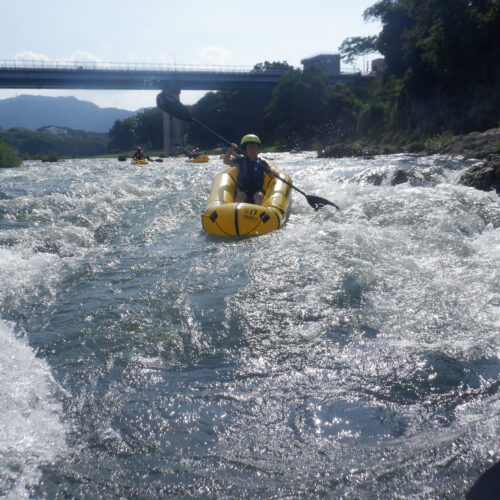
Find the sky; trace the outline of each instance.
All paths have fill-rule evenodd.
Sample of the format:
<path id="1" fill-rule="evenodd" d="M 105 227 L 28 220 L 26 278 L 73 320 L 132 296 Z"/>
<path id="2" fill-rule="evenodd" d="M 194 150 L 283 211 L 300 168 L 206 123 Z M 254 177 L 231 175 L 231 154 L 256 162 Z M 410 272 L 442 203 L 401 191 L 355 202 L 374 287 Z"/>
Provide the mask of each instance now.
<path id="1" fill-rule="evenodd" d="M 91 62 L 139 63 L 182 65 L 203 65 L 252 66 L 263 61 L 284 61 L 295 67 L 301 67 L 301 59 L 320 53 L 336 53 L 344 38 L 379 34 L 381 27 L 380 23 L 363 21 L 363 11 L 374 4 L 376 0 L 253 0 L 249 1 L 161 0 L 0 0 L 0 13 L 3 21 L 0 33 L 0 65 L 6 60 L 86 61 Z M 56 90 L 0 89 L 0 99 L 26 94 L 57 96 L 68 95 L 92 102 L 101 107 L 116 107 L 133 111 L 143 107 L 154 106 L 158 91 Z M 196 102 L 205 92 L 183 91 L 180 100 L 187 105 Z M 355 69 L 365 70 L 374 55 L 358 59 Z M 341 68 L 352 70 L 353 64 Z"/>

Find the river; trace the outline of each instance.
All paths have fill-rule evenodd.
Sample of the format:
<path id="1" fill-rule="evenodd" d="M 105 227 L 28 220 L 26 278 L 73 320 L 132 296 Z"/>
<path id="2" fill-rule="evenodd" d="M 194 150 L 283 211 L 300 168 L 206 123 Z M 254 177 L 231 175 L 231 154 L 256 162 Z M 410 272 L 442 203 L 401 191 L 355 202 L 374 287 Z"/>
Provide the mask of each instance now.
<path id="1" fill-rule="evenodd" d="M 297 154 L 272 154 L 273 159 L 303 191 L 329 199 L 342 208 L 337 212 L 331 206 L 317 212 L 296 192 L 288 222 L 281 230 L 259 237 L 222 239 L 202 233 L 200 219 L 213 175 L 223 166 L 218 157 L 198 166 L 178 157 L 144 167 L 109 159 L 66 160 L 55 163 L 25 162 L 19 169 L 0 169 L 0 495 L 9 498 L 360 498 L 460 498 L 484 469 L 500 458 L 500 287 L 500 197 L 457 184 L 457 177 L 472 162 L 453 157 L 396 155 L 364 159 L 320 159 L 308 152 Z M 366 171 L 390 173 L 398 167 L 417 171 L 422 182 L 396 185 L 367 183 Z"/>

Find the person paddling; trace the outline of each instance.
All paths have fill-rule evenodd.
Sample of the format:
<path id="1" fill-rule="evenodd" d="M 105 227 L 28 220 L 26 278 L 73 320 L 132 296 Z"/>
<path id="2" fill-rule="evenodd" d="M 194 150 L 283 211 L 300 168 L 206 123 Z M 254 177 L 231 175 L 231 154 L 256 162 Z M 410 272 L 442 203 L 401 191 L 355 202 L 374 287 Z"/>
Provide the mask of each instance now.
<path id="1" fill-rule="evenodd" d="M 194 159 L 201 155 L 201 151 L 200 151 L 199 147 L 197 147 L 194 149 L 188 154 L 189 158 Z"/>
<path id="2" fill-rule="evenodd" d="M 146 160 L 146 158 L 144 154 L 143 149 L 142 147 L 138 146 L 132 158 L 133 158 L 134 161 L 139 161 Z"/>
<path id="3" fill-rule="evenodd" d="M 226 165 L 238 168 L 237 175 L 237 190 L 235 198 L 236 203 L 248 202 L 260 205 L 264 197 L 264 191 L 263 186 L 265 173 L 273 177 L 272 166 L 265 160 L 259 157 L 261 141 L 257 135 L 253 134 L 247 134 L 241 140 L 240 148 L 243 152 L 245 156 L 237 154 L 238 146 L 234 143 L 229 146 L 224 156 L 223 161 Z M 264 172 L 264 168 L 259 163 L 265 164 L 271 171 Z"/>

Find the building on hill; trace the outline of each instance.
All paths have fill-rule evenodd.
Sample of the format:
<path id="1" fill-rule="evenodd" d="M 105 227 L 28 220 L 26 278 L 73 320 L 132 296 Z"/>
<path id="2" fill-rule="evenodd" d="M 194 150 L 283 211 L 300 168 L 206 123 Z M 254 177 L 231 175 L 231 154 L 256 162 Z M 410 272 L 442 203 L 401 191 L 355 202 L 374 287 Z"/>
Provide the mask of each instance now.
<path id="1" fill-rule="evenodd" d="M 67 135 L 69 131 L 65 128 L 54 126 L 45 126 L 47 127 L 42 127 L 38 129 L 38 131 L 50 133 L 56 135 Z"/>
<path id="2" fill-rule="evenodd" d="M 319 54 L 300 60 L 305 70 L 306 70 L 312 67 L 316 67 L 325 73 L 331 75 L 341 75 L 340 64 L 340 54 L 328 53 L 323 54 Z"/>

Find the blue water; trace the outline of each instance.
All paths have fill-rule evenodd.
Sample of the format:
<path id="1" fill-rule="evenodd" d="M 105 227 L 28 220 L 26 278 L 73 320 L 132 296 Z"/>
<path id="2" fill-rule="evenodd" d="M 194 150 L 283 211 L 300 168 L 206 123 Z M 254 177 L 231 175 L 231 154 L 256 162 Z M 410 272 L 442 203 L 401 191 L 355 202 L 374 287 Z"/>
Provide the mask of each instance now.
<path id="1" fill-rule="evenodd" d="M 274 160 L 305 192 L 330 199 L 343 209 L 314 212 L 301 195 L 295 192 L 289 221 L 281 231 L 245 239 L 220 239 L 201 232 L 200 218 L 213 176 L 223 165 L 215 156 L 208 164 L 194 165 L 177 158 L 143 167 L 111 160 L 69 160 L 51 164 L 27 161 L 21 168 L 0 170 L 0 497 L 17 498 L 460 498 L 481 472 L 500 457 L 500 351 L 500 197 L 457 184 L 461 171 L 472 163 L 455 157 L 381 156 L 373 160 L 316 158 L 314 153 L 272 155 Z M 391 186 L 389 179 L 396 168 L 410 169 L 418 174 L 412 183 Z M 387 179 L 376 186 L 367 181 L 375 173 Z"/>

